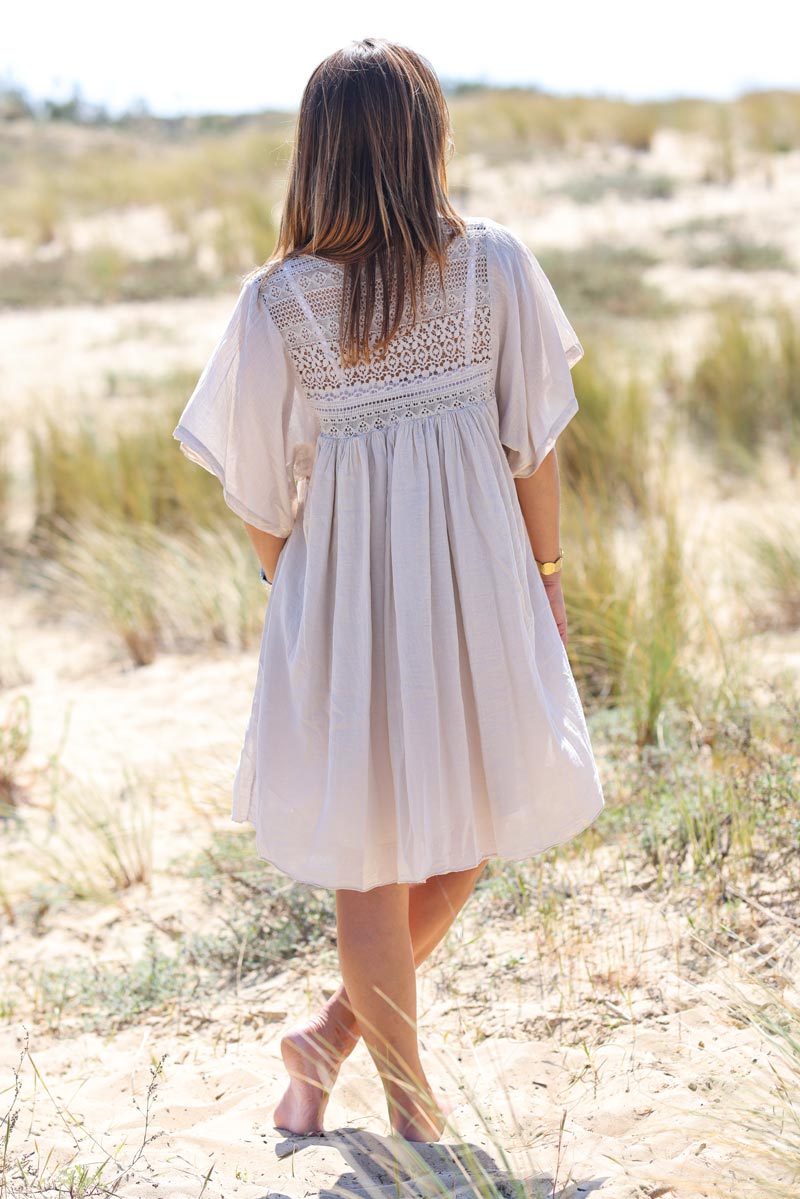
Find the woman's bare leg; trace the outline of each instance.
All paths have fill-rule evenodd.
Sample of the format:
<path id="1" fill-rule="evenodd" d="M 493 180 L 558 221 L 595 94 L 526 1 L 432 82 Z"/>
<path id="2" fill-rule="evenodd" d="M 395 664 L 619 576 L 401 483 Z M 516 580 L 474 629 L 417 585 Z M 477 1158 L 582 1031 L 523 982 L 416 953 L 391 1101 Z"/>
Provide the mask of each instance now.
<path id="1" fill-rule="evenodd" d="M 322 1129 L 324 1113 L 332 1087 L 342 1063 L 356 1045 L 361 1032 L 343 983 L 328 1000 L 316 1017 L 288 1031 L 281 1039 L 281 1053 L 291 1080 L 274 1111 L 274 1125 L 300 1134 Z M 488 857 L 475 868 L 434 876 L 422 883 L 409 885 L 408 922 L 415 968 L 425 960 L 444 937 L 471 893 L 477 880 L 488 862 Z"/>
<path id="2" fill-rule="evenodd" d="M 439 1140 L 444 1122 L 420 1061 L 417 1033 L 417 1004 L 415 964 L 409 928 L 409 884 L 390 884 L 365 892 L 343 889 L 336 892 L 339 961 L 349 1001 L 385 1089 L 392 1129 L 413 1140 Z"/>

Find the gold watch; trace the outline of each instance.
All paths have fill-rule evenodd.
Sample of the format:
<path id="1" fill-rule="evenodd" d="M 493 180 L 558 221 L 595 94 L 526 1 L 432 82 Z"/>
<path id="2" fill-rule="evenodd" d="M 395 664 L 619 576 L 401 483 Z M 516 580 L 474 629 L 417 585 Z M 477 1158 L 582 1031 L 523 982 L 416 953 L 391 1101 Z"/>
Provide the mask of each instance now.
<path id="1" fill-rule="evenodd" d="M 554 561 L 546 562 L 541 562 L 537 559 L 535 559 L 539 568 L 540 574 L 545 575 L 550 575 L 562 570 L 563 553 L 560 546 L 558 558 Z"/>

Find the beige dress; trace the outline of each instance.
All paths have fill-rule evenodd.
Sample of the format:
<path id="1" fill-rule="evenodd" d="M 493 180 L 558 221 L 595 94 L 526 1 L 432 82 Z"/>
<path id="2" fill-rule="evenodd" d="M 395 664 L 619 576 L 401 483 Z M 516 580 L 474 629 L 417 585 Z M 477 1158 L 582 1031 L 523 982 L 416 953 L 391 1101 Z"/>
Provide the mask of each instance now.
<path id="1" fill-rule="evenodd" d="M 425 278 L 424 311 L 414 324 L 409 313 L 386 358 L 343 369 L 337 343 L 343 268 L 313 256 L 299 257 L 245 279 L 233 313 L 173 433 L 187 456 L 217 475 L 231 510 L 260 529 L 285 537 L 267 604 L 252 708 L 233 782 L 233 820 L 253 822 L 259 854 L 295 880 L 325 887 L 365 889 L 471 867 L 486 857 L 525 859 L 574 836 L 596 819 L 605 804 L 581 701 L 529 542 L 512 477 L 533 473 L 578 409 L 570 371 L 584 352 L 535 256 L 509 229 L 487 218 L 469 218 L 467 233 L 449 246 L 443 295 L 432 263 Z"/>

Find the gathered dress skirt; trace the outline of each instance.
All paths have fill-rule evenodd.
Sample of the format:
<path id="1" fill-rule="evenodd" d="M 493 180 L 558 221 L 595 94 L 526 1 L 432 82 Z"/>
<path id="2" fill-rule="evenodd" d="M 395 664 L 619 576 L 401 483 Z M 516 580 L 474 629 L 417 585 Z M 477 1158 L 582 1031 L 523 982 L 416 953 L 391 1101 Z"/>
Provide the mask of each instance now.
<path id="1" fill-rule="evenodd" d="M 498 437 L 497 410 L 490 397 L 356 436 L 320 435 L 308 487 L 277 565 L 267 603 L 253 702 L 234 782 L 233 819 L 254 824 L 259 855 L 301 883 L 362 891 L 390 882 L 418 883 L 433 875 L 473 867 L 489 856 L 518 861 L 566 841 L 587 827 L 604 807 L 603 792 L 579 695 L 528 537 L 509 465 Z"/>

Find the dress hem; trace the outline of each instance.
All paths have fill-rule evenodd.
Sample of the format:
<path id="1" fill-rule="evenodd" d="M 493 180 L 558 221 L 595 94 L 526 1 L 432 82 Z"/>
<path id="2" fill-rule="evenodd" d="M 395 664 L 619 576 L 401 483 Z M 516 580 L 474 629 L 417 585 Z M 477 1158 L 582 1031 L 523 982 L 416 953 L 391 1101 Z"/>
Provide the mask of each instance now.
<path id="1" fill-rule="evenodd" d="M 572 839 L 591 825 L 604 809 L 606 803 L 602 802 L 589 818 L 584 818 L 552 841 L 542 846 L 528 849 L 519 853 L 498 853 L 496 849 L 481 853 L 477 858 L 461 865 L 451 865 L 444 863 L 432 867 L 420 878 L 399 878 L 373 882 L 361 886 L 350 883 L 332 883 L 298 877 L 276 860 L 263 853 L 257 843 L 257 854 L 260 859 L 274 866 L 296 882 L 309 886 L 330 889 L 343 889 L 364 892 L 381 886 L 397 884 L 418 885 L 439 874 L 456 872 L 475 868 L 486 859 L 497 858 L 502 861 L 520 861 L 530 857 L 535 857 Z M 236 823 L 249 823 L 255 828 L 253 820 L 248 816 L 231 816 L 232 821 Z"/>

